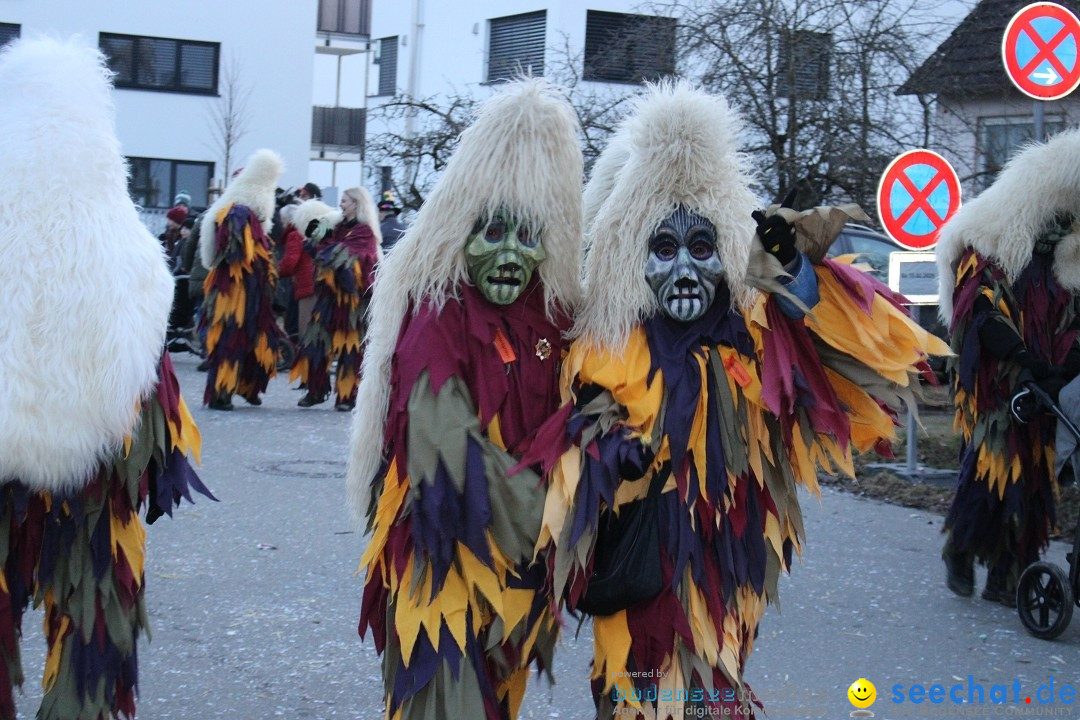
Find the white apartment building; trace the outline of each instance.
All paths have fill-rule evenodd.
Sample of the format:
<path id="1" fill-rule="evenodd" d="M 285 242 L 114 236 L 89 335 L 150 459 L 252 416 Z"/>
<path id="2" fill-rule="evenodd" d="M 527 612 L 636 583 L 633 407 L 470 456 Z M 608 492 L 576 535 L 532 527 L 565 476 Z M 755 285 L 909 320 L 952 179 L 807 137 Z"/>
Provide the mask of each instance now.
<path id="1" fill-rule="evenodd" d="M 279 152 L 287 165 L 281 185 L 301 185 L 307 181 L 312 150 L 312 106 L 317 23 L 340 21 L 336 0 L 325 12 L 318 0 L 189 0 L 181 4 L 156 0 L 136 2 L 87 2 L 80 0 L 0 0 L 0 42 L 40 34 L 62 37 L 78 34 L 104 51 L 114 72 L 118 136 L 131 165 L 133 199 L 148 211 L 148 224 L 154 225 L 154 210 L 161 214 L 181 189 L 191 194 L 195 208 L 207 205 L 209 187 L 222 185 L 226 172 L 235 171 L 252 151 L 266 146 Z M 221 131 L 215 122 L 231 95 L 246 102 L 233 115 L 245 132 L 231 144 L 227 171 Z"/>
<path id="2" fill-rule="evenodd" d="M 640 14 L 632 0 L 591 0 L 586 4 L 573 0 L 462 0 L 452 3 L 429 0 L 394 2 L 376 0 L 372 10 L 372 52 L 367 105 L 370 111 L 387 102 L 396 92 L 423 99 L 469 94 L 480 99 L 487 96 L 497 84 L 522 70 L 551 77 L 553 69 L 570 61 L 585 86 L 606 86 L 609 91 L 629 94 L 640 89 L 643 78 L 654 79 L 674 72 L 675 19 Z M 368 152 L 366 185 L 376 190 L 391 187 L 401 169 Z M 373 135 L 386 130 L 386 123 L 369 114 L 367 133 L 369 141 Z M 394 131 L 407 135 L 410 131 L 403 119 Z"/>

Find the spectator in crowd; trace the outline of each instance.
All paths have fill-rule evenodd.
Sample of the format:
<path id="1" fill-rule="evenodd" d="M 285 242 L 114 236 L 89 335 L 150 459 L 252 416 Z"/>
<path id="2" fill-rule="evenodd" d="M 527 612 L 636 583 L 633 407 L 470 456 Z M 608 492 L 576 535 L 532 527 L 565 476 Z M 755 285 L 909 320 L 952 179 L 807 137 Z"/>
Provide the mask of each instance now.
<path id="1" fill-rule="evenodd" d="M 382 235 L 382 248 L 385 254 L 400 240 L 406 229 L 399 219 L 401 208 L 397 205 L 392 191 L 385 191 L 382 195 L 378 206 L 379 214 L 380 228 Z"/>
<path id="2" fill-rule="evenodd" d="M 312 199 L 322 200 L 322 192 L 318 185 L 312 182 L 308 182 L 297 191 L 297 195 L 301 201 L 306 201 Z"/>
<path id="3" fill-rule="evenodd" d="M 292 298 L 295 302 L 297 319 L 296 332 L 297 339 L 303 336 L 310 320 L 314 301 L 314 275 L 312 254 L 305 245 L 305 238 L 295 226 L 294 222 L 298 206 L 291 203 L 281 208 L 281 218 L 284 228 L 282 241 L 283 253 L 279 265 L 279 279 L 292 279 Z"/>
<path id="4" fill-rule="evenodd" d="M 343 192 L 338 213 L 316 200 L 306 202 L 298 209 L 296 224 L 302 224 L 314 242 L 315 296 L 310 322 L 301 340 L 291 374 L 291 379 L 301 378 L 308 392 L 297 404 L 306 408 L 323 402 L 329 397 L 331 364 L 336 361 L 336 410 L 349 411 L 354 407 L 359 381 L 362 341 L 366 326 L 366 310 L 375 267 L 380 258 L 380 231 L 377 223 L 375 203 L 366 189 L 353 187 Z"/>
<path id="5" fill-rule="evenodd" d="M 166 228 L 158 237 L 168 257 L 172 258 L 175 254 L 177 245 L 180 238 L 180 229 L 182 224 L 188 215 L 188 209 L 180 204 L 169 209 L 166 214 Z"/>

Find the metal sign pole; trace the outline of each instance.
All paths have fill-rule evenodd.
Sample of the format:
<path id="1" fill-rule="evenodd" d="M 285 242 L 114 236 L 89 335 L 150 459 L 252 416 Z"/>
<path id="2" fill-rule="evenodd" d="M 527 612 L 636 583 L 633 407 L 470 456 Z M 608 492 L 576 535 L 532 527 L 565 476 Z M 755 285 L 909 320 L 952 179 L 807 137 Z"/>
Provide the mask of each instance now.
<path id="1" fill-rule="evenodd" d="M 907 413 L 906 465 L 906 470 L 909 478 L 914 476 L 917 468 L 917 427 L 915 414 L 909 406 Z M 914 305 L 909 307 L 913 318 L 916 323 L 920 323 L 921 306 Z"/>
<path id="2" fill-rule="evenodd" d="M 1034 138 L 1035 142 L 1040 143 L 1044 142 L 1045 136 L 1044 106 L 1043 101 L 1038 100 L 1034 100 L 1033 114 L 1034 118 Z"/>

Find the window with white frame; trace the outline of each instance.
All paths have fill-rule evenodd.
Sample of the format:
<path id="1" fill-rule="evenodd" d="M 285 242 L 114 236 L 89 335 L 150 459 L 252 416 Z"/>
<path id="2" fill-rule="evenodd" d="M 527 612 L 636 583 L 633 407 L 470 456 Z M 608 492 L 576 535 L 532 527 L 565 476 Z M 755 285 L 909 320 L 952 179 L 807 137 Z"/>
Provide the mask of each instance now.
<path id="1" fill-rule="evenodd" d="M 114 83 L 117 88 L 124 88 L 217 95 L 220 43 L 165 38 L 99 33 L 99 43 L 111 70 L 116 73 Z"/>
<path id="2" fill-rule="evenodd" d="M 655 80 L 675 73 L 675 56 L 674 51 L 676 24 L 675 18 L 587 10 L 583 80 L 634 84 Z"/>
<path id="3" fill-rule="evenodd" d="M 979 119 L 978 146 L 977 150 L 979 158 L 979 186 L 984 189 L 992 184 L 1011 155 L 1018 149 L 1034 139 L 1034 121 L 1032 117 L 985 117 Z M 1060 116 L 1046 116 L 1044 122 L 1044 134 L 1047 138 L 1066 127 L 1064 118 Z"/>
<path id="4" fill-rule="evenodd" d="M 184 191 L 191 195 L 191 208 L 200 209 L 208 207 L 208 191 L 214 171 L 214 163 L 210 162 L 176 160 L 140 157 L 127 157 L 130 167 L 129 192 L 134 202 L 141 207 L 149 209 L 170 208 L 177 193 Z"/>
<path id="5" fill-rule="evenodd" d="M 498 18 L 489 19 L 488 48 L 486 82 L 493 82 L 512 78 L 521 73 L 529 74 L 536 77 L 543 76 L 546 26 L 546 10 Z"/>

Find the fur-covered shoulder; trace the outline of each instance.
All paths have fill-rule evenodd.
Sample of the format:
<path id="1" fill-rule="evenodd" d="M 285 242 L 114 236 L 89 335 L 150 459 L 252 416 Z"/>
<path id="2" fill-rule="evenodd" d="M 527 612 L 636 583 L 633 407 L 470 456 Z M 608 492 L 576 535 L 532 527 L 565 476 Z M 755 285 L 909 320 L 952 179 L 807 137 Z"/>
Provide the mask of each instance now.
<path id="1" fill-rule="evenodd" d="M 1080 128 L 1057 134 L 1044 144 L 1030 145 L 1012 157 L 992 186 L 964 205 L 942 229 L 936 250 L 939 275 L 940 313 L 943 320 L 949 323 L 952 313 L 952 296 L 957 263 L 967 246 L 998 264 L 1010 280 L 1016 279 L 1030 261 L 1037 237 L 1059 213 L 1080 214 Z M 1080 291 L 1080 268 L 1075 261 L 1080 258 L 1080 232 L 1074 219 L 1074 231 L 1057 247 L 1054 268 L 1055 275 L 1064 288 L 1072 292 Z"/>
<path id="2" fill-rule="evenodd" d="M 174 286 L 160 244 L 141 222 L 127 191 L 127 169 L 116 134 L 109 71 L 99 50 L 79 40 L 29 39 L 16 41 L 0 52 L 0 93 L 5 107 L 0 116 L 0 294 L 4 317 L 0 331 L 0 483 L 16 479 L 37 490 L 71 490 L 81 487 L 111 453 L 118 452 L 137 420 L 137 405 L 156 384 Z"/>
<path id="3" fill-rule="evenodd" d="M 239 174 L 234 178 L 220 198 L 215 201 L 204 215 L 200 232 L 200 258 L 205 268 L 211 268 L 214 260 L 216 241 L 215 229 L 218 213 L 231 204 L 243 205 L 252 210 L 259 219 L 265 233 L 270 234 L 275 206 L 275 189 L 277 181 L 284 169 L 284 162 L 276 152 L 268 149 L 261 149 L 253 153 Z"/>

